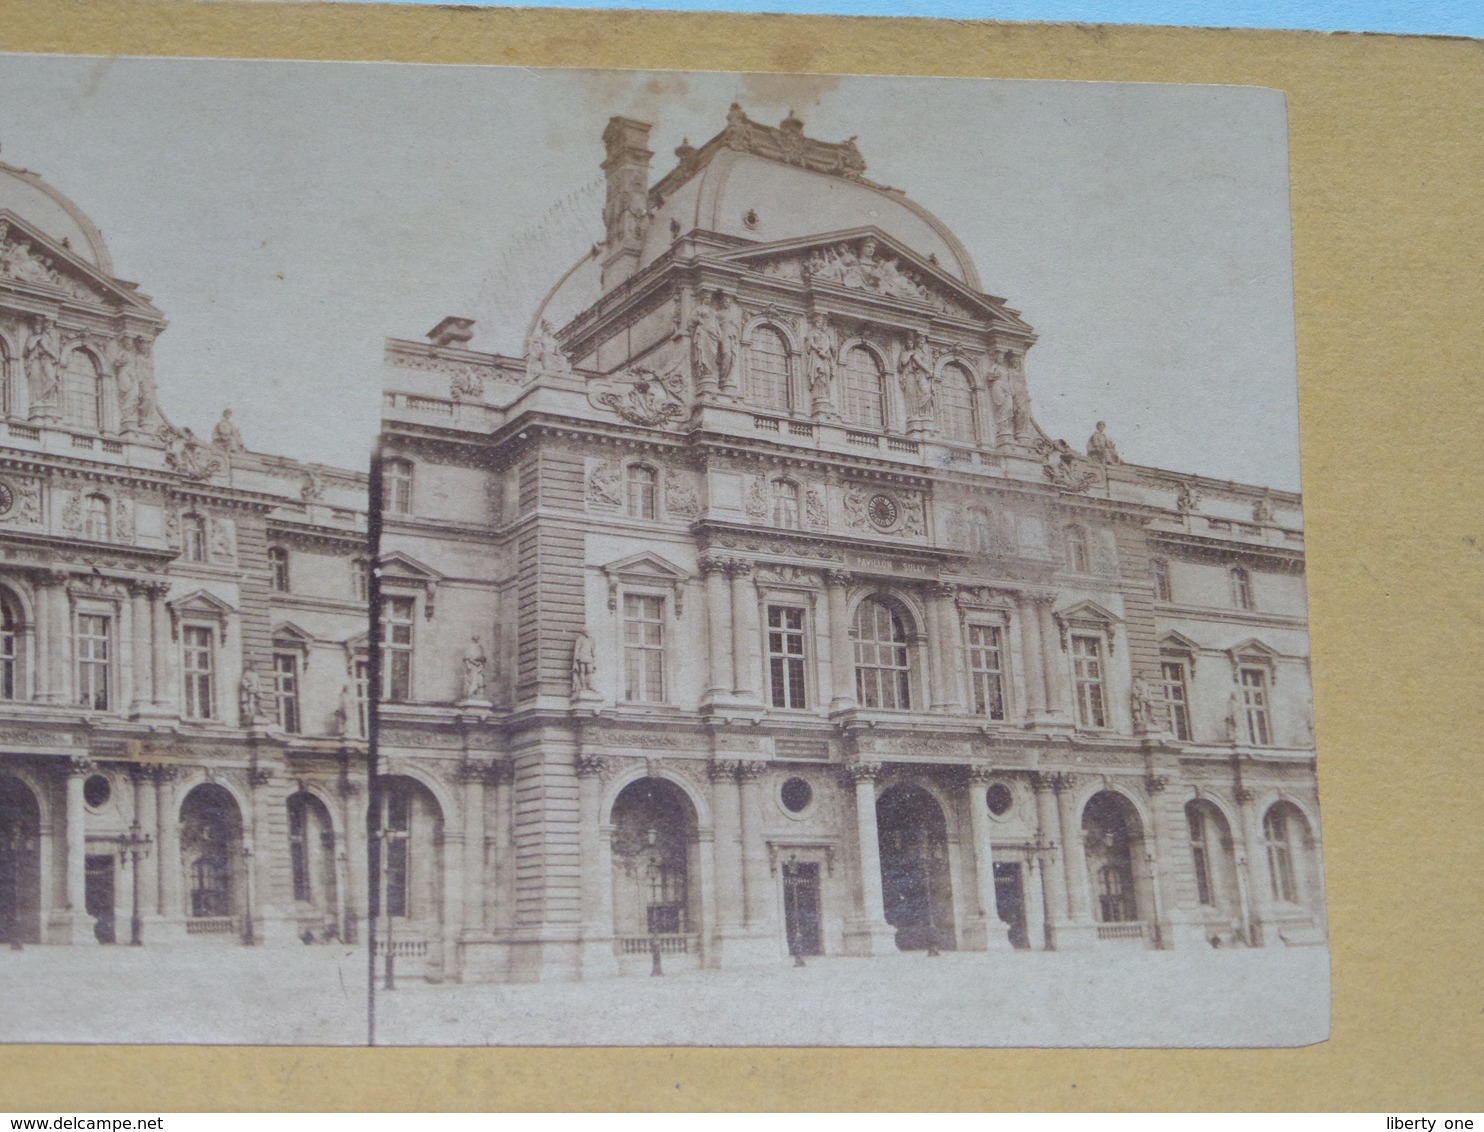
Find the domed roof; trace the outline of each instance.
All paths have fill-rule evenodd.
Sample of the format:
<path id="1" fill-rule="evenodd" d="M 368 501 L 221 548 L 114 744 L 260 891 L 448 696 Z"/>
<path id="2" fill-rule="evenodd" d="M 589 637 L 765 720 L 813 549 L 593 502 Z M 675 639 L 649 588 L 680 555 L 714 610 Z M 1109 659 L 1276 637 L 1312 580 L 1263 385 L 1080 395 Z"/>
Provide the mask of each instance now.
<path id="1" fill-rule="evenodd" d="M 87 261 L 107 275 L 113 275 L 112 260 L 100 231 L 76 204 L 33 172 L 0 162 L 0 210 L 9 210 L 58 243 L 65 244 L 75 255 Z"/>
<path id="2" fill-rule="evenodd" d="M 672 239 L 672 220 L 677 234 L 700 229 L 764 244 L 868 226 L 880 229 L 978 291 L 979 276 L 966 250 L 941 221 L 901 193 L 861 179 L 853 179 L 778 161 L 756 153 L 720 148 L 697 175 L 689 179 L 660 203 L 649 225 L 640 263 L 641 268 L 664 253 Z"/>

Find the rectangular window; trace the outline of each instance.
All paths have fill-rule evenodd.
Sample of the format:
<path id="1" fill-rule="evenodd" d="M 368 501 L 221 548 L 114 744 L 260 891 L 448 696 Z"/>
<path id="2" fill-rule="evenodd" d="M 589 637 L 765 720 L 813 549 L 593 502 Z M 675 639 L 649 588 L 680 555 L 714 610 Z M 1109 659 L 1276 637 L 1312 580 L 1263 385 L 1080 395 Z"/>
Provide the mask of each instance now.
<path id="1" fill-rule="evenodd" d="M 625 593 L 623 603 L 625 679 L 625 700 L 632 702 L 664 702 L 664 619 L 665 603 L 663 597 Z"/>
<path id="2" fill-rule="evenodd" d="M 103 615 L 79 614 L 77 618 L 76 646 L 77 660 L 78 702 L 88 710 L 108 710 L 110 703 L 109 693 L 111 658 L 111 618 Z"/>
<path id="3" fill-rule="evenodd" d="M 0 638 L 0 700 L 10 701 L 18 698 L 17 694 L 22 685 L 19 661 L 19 641 L 20 635 L 17 625 L 9 608 L 0 604 Z"/>
<path id="4" fill-rule="evenodd" d="M 201 626 L 187 626 L 182 630 L 185 713 L 187 718 L 204 720 L 214 718 L 213 655 L 213 629 Z"/>
<path id="5" fill-rule="evenodd" d="M 1195 810 L 1187 811 L 1187 816 L 1197 889 L 1198 901 L 1201 905 L 1214 905 L 1209 868 L 1209 859 L 1204 815 Z"/>
<path id="6" fill-rule="evenodd" d="M 994 720 L 1006 719 L 1004 688 L 1003 654 L 1000 627 L 972 624 L 968 628 L 969 663 L 974 700 L 974 709 L 976 713 Z"/>
<path id="7" fill-rule="evenodd" d="M 281 547 L 270 547 L 268 551 L 268 560 L 270 568 L 270 578 L 271 586 L 274 591 L 286 593 L 290 591 L 289 564 L 288 553 L 286 549 Z"/>
<path id="8" fill-rule="evenodd" d="M 369 595 L 369 563 L 367 559 L 357 558 L 351 562 L 351 585 L 353 598 L 358 601 L 366 601 Z"/>
<path id="9" fill-rule="evenodd" d="M 1161 672 L 1166 702 L 1169 711 L 1171 732 L 1177 740 L 1190 741 L 1192 736 L 1190 718 L 1188 690 L 1186 680 L 1186 666 L 1182 661 L 1161 661 Z"/>
<path id="10" fill-rule="evenodd" d="M 411 699 L 411 673 L 415 600 L 410 597 L 387 597 L 382 604 L 382 679 L 381 698 L 384 703 L 405 703 Z"/>
<path id="11" fill-rule="evenodd" d="M 1105 695 L 1102 661 L 1102 642 L 1098 637 L 1084 636 L 1072 636 L 1072 645 L 1075 689 L 1079 724 L 1084 727 L 1102 728 L 1106 726 Z"/>
<path id="12" fill-rule="evenodd" d="M 273 659 L 277 701 L 277 714 L 279 727 L 287 733 L 298 734 L 301 730 L 299 675 L 299 656 L 294 653 L 275 653 Z"/>
<path id="13" fill-rule="evenodd" d="M 801 608 L 785 606 L 768 606 L 768 649 L 772 706 L 783 708 L 802 708 L 806 707 L 804 612 Z"/>
<path id="14" fill-rule="evenodd" d="M 1153 569 L 1155 588 L 1155 600 L 1167 602 L 1172 601 L 1172 596 L 1169 561 L 1161 558 L 1153 560 Z"/>
<path id="15" fill-rule="evenodd" d="M 1249 743 L 1258 746 L 1271 746 L 1271 734 L 1267 686 L 1267 673 L 1263 668 L 1240 668 L 1241 688 Z"/>

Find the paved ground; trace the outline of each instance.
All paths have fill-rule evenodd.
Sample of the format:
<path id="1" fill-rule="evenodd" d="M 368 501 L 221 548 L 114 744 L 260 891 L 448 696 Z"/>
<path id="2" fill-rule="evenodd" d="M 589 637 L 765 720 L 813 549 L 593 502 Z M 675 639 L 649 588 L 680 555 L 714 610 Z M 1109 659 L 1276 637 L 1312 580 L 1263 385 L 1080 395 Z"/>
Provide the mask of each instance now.
<path id="1" fill-rule="evenodd" d="M 900 955 L 871 960 L 836 958 L 811 960 L 809 966 L 616 978 L 581 984 L 509 985 L 435 985 L 403 979 L 394 992 L 378 994 L 378 1044 L 647 1045 L 1298 1045 L 1323 1040 L 1329 1028 L 1328 956 L 1325 950 L 1053 953 Z M 30 947 L 19 953 L 0 950 L 0 1037 L 7 1041 L 289 1044 L 357 1044 L 365 1041 L 365 956 L 360 950 L 326 947 L 275 949 L 224 947 L 172 949 Z"/>

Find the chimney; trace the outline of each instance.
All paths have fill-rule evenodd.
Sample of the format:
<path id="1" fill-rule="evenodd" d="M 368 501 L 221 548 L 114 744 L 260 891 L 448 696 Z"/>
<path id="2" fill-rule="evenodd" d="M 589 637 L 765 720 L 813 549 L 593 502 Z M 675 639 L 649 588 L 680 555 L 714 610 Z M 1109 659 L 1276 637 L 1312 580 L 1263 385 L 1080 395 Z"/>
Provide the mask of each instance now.
<path id="1" fill-rule="evenodd" d="M 426 334 L 433 346 L 441 348 L 452 347 L 465 349 L 473 336 L 474 320 L 448 315 Z"/>
<path id="2" fill-rule="evenodd" d="M 638 267 L 642 244 L 648 222 L 647 210 L 649 169 L 652 153 L 647 146 L 651 124 L 622 117 L 612 117 L 603 135 L 607 155 L 602 167 L 606 177 L 607 192 L 603 215 L 606 232 L 601 286 L 605 292 L 630 277 Z"/>

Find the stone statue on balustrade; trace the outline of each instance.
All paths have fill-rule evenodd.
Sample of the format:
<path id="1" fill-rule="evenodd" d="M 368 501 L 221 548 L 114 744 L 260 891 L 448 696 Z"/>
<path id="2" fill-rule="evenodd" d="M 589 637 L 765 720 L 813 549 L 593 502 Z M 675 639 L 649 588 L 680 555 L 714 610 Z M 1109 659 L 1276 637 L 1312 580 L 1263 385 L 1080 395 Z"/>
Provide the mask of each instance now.
<path id="1" fill-rule="evenodd" d="M 1116 465 L 1122 462 L 1114 442 L 1107 434 L 1105 421 L 1097 421 L 1095 432 L 1089 438 L 1087 444 L 1087 455 L 1090 460 L 1105 465 Z"/>

